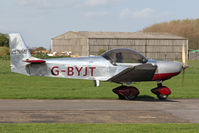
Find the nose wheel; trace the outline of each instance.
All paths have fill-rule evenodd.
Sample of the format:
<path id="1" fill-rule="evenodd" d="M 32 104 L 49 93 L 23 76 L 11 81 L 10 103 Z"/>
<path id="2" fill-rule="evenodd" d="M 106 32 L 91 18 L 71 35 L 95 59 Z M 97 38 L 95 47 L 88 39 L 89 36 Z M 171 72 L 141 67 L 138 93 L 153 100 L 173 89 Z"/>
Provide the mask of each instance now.
<path id="1" fill-rule="evenodd" d="M 120 86 L 118 87 L 113 89 L 112 91 L 116 94 L 117 94 L 119 99 L 133 100 L 136 99 L 137 95 L 139 94 L 139 90 L 135 87 L 131 86 Z"/>
<path id="2" fill-rule="evenodd" d="M 155 94 L 156 96 L 157 94 L 157 97 L 161 100 L 166 100 L 171 93 L 171 90 L 166 86 L 162 86 L 162 83 L 158 83 L 158 86 L 157 87 L 152 89 L 151 92 Z"/>

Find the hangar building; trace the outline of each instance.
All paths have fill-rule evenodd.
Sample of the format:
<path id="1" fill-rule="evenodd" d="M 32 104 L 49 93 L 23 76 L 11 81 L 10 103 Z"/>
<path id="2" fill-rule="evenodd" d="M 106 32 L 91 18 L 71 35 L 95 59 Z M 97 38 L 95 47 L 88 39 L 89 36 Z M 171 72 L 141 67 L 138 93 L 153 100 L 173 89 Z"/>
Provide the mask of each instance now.
<path id="1" fill-rule="evenodd" d="M 145 56 L 150 59 L 175 60 L 177 60 L 181 59 L 182 53 L 182 45 L 185 44 L 186 54 L 187 56 L 188 54 L 188 40 L 185 38 L 165 33 L 155 33 L 133 32 L 96 32 L 80 31 L 76 32 L 72 31 L 70 31 L 56 37 L 52 38 L 51 51 L 54 52 L 60 53 L 62 52 L 71 51 L 73 55 L 86 56 L 93 55 L 97 55 L 101 49 L 101 51 L 104 51 L 109 50 L 115 48 L 129 48 L 135 50 L 139 52 Z"/>

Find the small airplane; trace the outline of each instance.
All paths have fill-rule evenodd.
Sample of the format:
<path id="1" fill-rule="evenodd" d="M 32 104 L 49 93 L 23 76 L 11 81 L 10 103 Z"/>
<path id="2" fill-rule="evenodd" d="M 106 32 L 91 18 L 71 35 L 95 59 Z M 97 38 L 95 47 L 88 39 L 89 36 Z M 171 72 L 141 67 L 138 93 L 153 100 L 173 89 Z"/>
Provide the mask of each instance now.
<path id="1" fill-rule="evenodd" d="M 182 62 L 184 63 L 173 61 L 168 61 L 150 60 L 145 57 L 141 54 L 135 51 L 130 49 L 124 48 L 113 49 L 106 52 L 99 56 L 78 57 L 74 58 L 64 58 L 42 59 L 36 58 L 31 55 L 27 47 L 19 33 L 9 34 L 10 55 L 11 59 L 11 71 L 22 74 L 32 76 L 40 76 L 62 78 L 80 79 L 93 80 L 96 86 L 100 86 L 100 81 L 116 82 L 122 85 L 112 90 L 117 94 L 120 99 L 132 100 L 136 98 L 140 91 L 135 87 L 128 85 L 134 82 L 149 81 L 157 81 L 157 87 L 151 90 L 158 98 L 162 100 L 166 100 L 171 93 L 170 89 L 167 87 L 162 85 L 162 82 L 171 78 L 179 74 L 183 69 L 183 75 L 185 70 L 188 66 L 185 57 L 185 49 L 183 45 L 182 52 Z"/>

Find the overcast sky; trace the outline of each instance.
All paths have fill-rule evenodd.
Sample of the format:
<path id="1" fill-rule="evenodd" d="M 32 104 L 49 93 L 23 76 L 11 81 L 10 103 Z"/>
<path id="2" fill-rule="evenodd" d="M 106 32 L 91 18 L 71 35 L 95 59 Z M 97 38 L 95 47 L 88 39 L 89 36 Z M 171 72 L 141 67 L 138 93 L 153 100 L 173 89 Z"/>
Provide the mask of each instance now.
<path id="1" fill-rule="evenodd" d="M 68 31 L 106 31 L 135 32 L 141 30 L 146 27 L 156 23 L 161 22 L 169 21 L 174 19 L 199 18 L 199 0 L 0 0 L 0 33 L 8 33 L 17 32 L 21 33 L 25 41 L 29 47 L 35 47 L 42 46 L 50 49 L 51 42 L 51 38 L 55 37 Z"/>

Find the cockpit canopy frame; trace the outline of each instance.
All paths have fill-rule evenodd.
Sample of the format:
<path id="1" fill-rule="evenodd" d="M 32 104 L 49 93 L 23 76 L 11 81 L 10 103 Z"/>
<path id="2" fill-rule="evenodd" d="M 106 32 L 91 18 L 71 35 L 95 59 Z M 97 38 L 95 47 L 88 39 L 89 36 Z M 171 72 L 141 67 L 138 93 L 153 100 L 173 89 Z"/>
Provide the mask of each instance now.
<path id="1" fill-rule="evenodd" d="M 115 65 L 117 63 L 146 63 L 148 61 L 146 57 L 139 53 L 134 50 L 129 49 L 125 48 L 116 48 L 118 49 L 113 49 L 106 52 L 102 54 L 102 58 L 103 57 L 108 60 L 113 64 Z"/>

